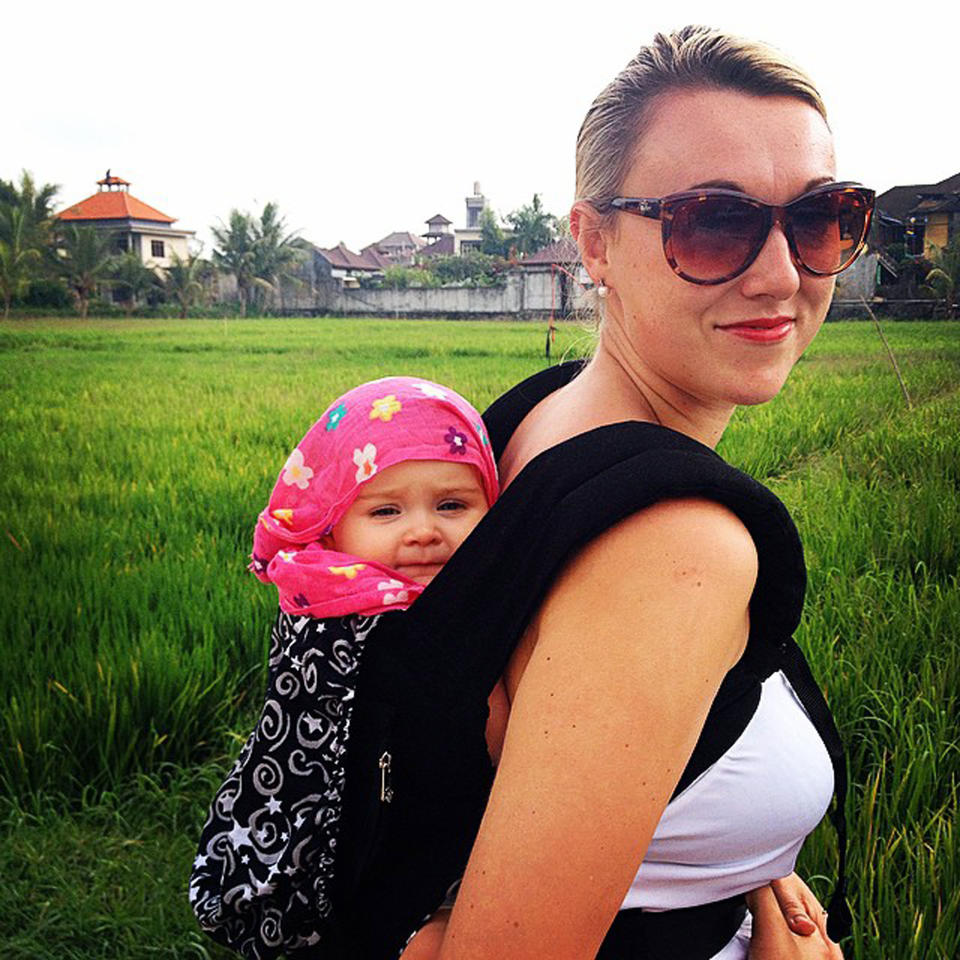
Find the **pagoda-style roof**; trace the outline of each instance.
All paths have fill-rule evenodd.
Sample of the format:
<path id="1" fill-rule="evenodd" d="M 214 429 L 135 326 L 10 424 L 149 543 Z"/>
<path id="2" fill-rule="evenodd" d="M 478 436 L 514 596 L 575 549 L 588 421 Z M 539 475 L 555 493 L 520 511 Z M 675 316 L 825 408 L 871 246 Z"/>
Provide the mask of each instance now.
<path id="1" fill-rule="evenodd" d="M 425 221 L 428 225 L 439 224 L 449 225 L 453 222 L 448 219 L 439 213 Z"/>
<path id="2" fill-rule="evenodd" d="M 111 174 L 110 170 L 108 169 L 104 178 L 96 182 L 101 187 L 106 186 L 130 186 L 130 182 L 120 177 Z"/>
<path id="3" fill-rule="evenodd" d="M 122 220 L 126 219 L 157 222 L 171 224 L 175 222 L 175 218 L 170 217 L 133 196 L 128 191 L 119 191 L 102 190 L 87 198 L 66 208 L 55 216 L 62 221 L 77 221 Z"/>

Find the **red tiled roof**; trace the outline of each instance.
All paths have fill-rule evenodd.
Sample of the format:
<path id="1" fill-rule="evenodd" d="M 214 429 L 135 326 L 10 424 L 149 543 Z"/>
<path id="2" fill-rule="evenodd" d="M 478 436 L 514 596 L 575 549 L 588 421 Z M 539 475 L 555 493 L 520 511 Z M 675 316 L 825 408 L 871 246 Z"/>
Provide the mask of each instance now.
<path id="1" fill-rule="evenodd" d="M 380 249 L 401 246 L 412 246 L 418 249 L 425 245 L 425 241 L 407 231 L 395 231 L 368 246 Z"/>
<path id="2" fill-rule="evenodd" d="M 77 221 L 119 219 L 131 219 L 170 223 L 175 222 L 175 218 L 170 217 L 124 191 L 101 191 L 65 209 L 56 215 L 58 219 L 66 221 Z"/>
<path id="3" fill-rule="evenodd" d="M 340 269 L 375 271 L 380 271 L 393 265 L 390 261 L 375 251 L 368 248 L 361 254 L 357 254 L 350 250 L 341 242 L 335 248 L 316 248 L 321 255 L 325 257 L 332 267 Z"/>
<path id="4" fill-rule="evenodd" d="M 520 261 L 520 266 L 531 266 L 557 264 L 569 265 L 579 262 L 579 251 L 575 242 L 570 237 L 564 237 L 526 257 Z"/>
<path id="5" fill-rule="evenodd" d="M 454 234 L 446 234 L 434 242 L 420 249 L 417 255 L 419 257 L 427 257 L 439 255 L 453 255 L 454 251 Z"/>

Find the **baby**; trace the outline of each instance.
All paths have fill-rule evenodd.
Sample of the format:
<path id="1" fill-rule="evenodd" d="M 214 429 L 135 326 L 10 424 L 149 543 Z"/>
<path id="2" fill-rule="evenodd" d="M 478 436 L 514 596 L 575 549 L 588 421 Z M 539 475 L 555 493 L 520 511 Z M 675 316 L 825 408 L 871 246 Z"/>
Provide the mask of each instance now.
<path id="1" fill-rule="evenodd" d="M 360 385 L 335 400 L 290 454 L 256 527 L 251 569 L 260 580 L 277 586 L 281 608 L 288 614 L 323 618 L 407 609 L 430 583 L 491 506 L 499 493 L 496 465 L 479 412 L 453 390 L 419 378 L 389 377 Z M 498 759 L 508 703 L 501 683 L 491 693 L 487 743 L 494 763 Z"/>
<path id="2" fill-rule="evenodd" d="M 281 611 L 271 636 L 267 693 L 258 723 L 215 797 L 203 828 L 189 888 L 190 901 L 204 931 L 246 956 L 275 956 L 280 947 L 293 956 L 322 941 L 334 915 L 339 824 L 345 808 L 346 762 L 357 672 L 364 644 L 377 642 L 378 613 L 406 610 L 434 579 L 498 497 L 497 469 L 479 413 L 452 390 L 418 378 L 392 377 L 364 384 L 339 397 L 305 435 L 284 465 L 256 527 L 251 569 L 260 580 L 277 586 Z M 509 704 L 501 681 L 491 694 L 487 741 L 492 761 L 498 761 Z M 391 754 L 386 750 L 379 758 L 381 804 L 393 802 L 389 777 Z M 429 949 L 429 935 L 419 937 L 417 950 Z"/>

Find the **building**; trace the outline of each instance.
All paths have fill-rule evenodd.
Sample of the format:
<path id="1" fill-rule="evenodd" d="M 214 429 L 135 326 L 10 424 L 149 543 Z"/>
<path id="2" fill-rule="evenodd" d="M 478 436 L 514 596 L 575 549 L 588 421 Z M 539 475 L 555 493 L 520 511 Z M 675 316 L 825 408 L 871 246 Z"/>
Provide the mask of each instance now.
<path id="1" fill-rule="evenodd" d="M 320 285 L 333 282 L 340 287 L 358 287 L 361 279 L 382 279 L 385 270 L 395 264 L 371 245 L 366 248 L 359 254 L 353 252 L 342 243 L 332 248 L 321 248 L 311 245 L 313 253 L 312 264 L 313 282 Z"/>
<path id="2" fill-rule="evenodd" d="M 426 244 L 425 240 L 407 231 L 394 231 L 375 243 L 369 245 L 361 250 L 361 256 L 369 251 L 374 251 L 394 265 L 412 266 L 418 253 Z"/>
<path id="3" fill-rule="evenodd" d="M 488 206 L 487 200 L 482 193 L 479 182 L 474 182 L 472 195 L 465 198 L 465 226 L 452 231 L 448 229 L 452 222 L 439 213 L 427 220 L 428 231 L 422 236 L 431 242 L 418 252 L 421 257 L 444 255 L 462 256 L 472 252 L 480 252 L 482 245 L 482 213 Z M 511 230 L 502 227 L 505 236 L 510 236 Z"/>
<path id="4" fill-rule="evenodd" d="M 99 232 L 109 235 L 114 253 L 134 252 L 147 267 L 162 270 L 171 265 L 173 253 L 183 260 L 189 256 L 189 242 L 196 232 L 172 227 L 176 220 L 133 196 L 129 191 L 130 182 L 112 174 L 108 170 L 105 177 L 97 182 L 98 191 L 89 197 L 60 211 L 56 216 L 59 222 L 93 227 Z"/>
<path id="5" fill-rule="evenodd" d="M 875 242 L 881 245 L 905 243 L 909 254 L 931 257 L 935 247 L 943 247 L 960 233 L 960 172 L 937 183 L 896 186 L 877 196 L 874 235 Z"/>

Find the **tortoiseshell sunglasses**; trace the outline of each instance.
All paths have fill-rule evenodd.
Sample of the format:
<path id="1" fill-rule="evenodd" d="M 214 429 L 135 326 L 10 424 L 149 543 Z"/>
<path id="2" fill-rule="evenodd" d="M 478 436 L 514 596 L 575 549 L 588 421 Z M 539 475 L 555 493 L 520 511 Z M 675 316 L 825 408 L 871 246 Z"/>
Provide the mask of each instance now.
<path id="1" fill-rule="evenodd" d="M 779 207 L 737 191 L 722 189 L 691 190 L 659 198 L 618 197 L 592 203 L 601 212 L 615 210 L 661 221 L 663 251 L 670 266 L 679 277 L 694 284 L 711 285 L 727 282 L 745 272 L 760 253 L 775 222 L 782 227 L 796 267 L 819 278 L 836 275 L 851 265 L 864 245 L 873 212 L 875 192 L 854 182 L 822 185 Z"/>

